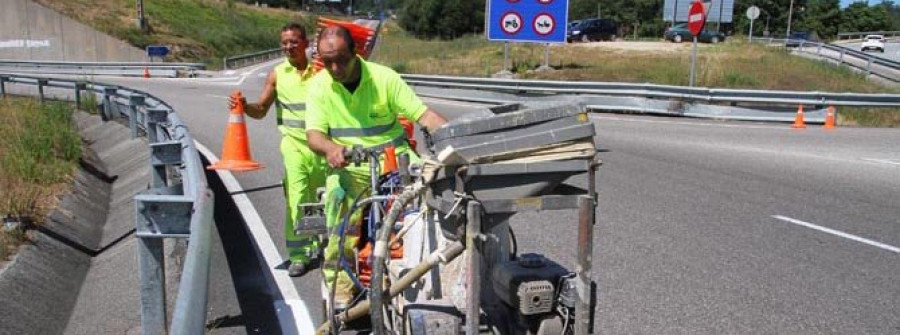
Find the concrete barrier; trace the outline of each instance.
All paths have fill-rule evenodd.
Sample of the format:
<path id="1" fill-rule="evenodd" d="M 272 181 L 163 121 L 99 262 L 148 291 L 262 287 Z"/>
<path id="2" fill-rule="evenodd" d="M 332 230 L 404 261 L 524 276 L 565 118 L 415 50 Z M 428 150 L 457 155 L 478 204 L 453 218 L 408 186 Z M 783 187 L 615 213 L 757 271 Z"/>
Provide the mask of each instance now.
<path id="1" fill-rule="evenodd" d="M 0 4 L 0 59 L 37 60 L 76 61 L 148 61 L 144 51 L 78 22 L 29 0 L 2 0 Z"/>

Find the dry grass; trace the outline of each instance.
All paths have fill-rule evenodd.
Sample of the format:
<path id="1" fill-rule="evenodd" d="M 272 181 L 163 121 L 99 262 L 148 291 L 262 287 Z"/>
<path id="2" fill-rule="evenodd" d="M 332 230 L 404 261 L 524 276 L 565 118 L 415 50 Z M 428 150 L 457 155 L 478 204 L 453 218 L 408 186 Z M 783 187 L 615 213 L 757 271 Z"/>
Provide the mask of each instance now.
<path id="1" fill-rule="evenodd" d="M 36 222 L 42 222 L 46 214 L 57 205 L 58 196 L 66 192 L 81 154 L 81 141 L 71 119 L 71 105 L 62 103 L 53 103 L 42 105 L 32 99 L 10 98 L 0 98 L 0 133 L 4 134 L 0 139 L 0 202 L 0 216 L 29 216 Z M 0 261 L 4 261 L 27 236 L 21 230 L 7 231 L 3 228 L 0 234 Z"/>

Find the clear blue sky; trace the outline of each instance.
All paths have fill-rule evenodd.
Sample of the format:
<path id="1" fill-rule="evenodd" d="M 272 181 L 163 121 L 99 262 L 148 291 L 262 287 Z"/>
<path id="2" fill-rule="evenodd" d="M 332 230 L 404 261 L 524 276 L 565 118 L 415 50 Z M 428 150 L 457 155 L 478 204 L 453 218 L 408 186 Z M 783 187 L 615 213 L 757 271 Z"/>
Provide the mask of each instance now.
<path id="1" fill-rule="evenodd" d="M 866 1 L 870 4 L 874 3 L 878 3 L 878 1 L 866 0 L 840 0 L 841 8 L 845 8 L 846 7 L 850 4 L 854 2 Z"/>

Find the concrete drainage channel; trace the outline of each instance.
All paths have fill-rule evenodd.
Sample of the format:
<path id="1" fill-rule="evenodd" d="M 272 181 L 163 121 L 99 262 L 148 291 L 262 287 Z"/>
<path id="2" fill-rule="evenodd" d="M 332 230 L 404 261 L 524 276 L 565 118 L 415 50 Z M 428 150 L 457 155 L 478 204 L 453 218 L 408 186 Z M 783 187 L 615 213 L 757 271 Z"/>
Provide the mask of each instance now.
<path id="1" fill-rule="evenodd" d="M 76 118 L 85 146 L 84 155 L 69 192 L 63 198 L 39 229 L 32 231 L 33 242 L 25 245 L 13 259 L 0 272 L 0 313 L 5 321 L 0 324 L 0 333 L 25 334 L 75 333 L 82 334 L 112 333 L 121 334 L 140 333 L 140 294 L 138 290 L 137 264 L 134 254 L 136 243 L 134 236 L 134 197 L 139 191 L 147 189 L 151 176 L 147 162 L 150 156 L 146 140 L 142 138 L 131 139 L 128 127 L 115 122 L 101 122 L 100 117 L 78 112 Z M 167 295 L 175 295 L 184 243 L 166 243 L 166 267 L 170 269 L 166 279 Z"/>

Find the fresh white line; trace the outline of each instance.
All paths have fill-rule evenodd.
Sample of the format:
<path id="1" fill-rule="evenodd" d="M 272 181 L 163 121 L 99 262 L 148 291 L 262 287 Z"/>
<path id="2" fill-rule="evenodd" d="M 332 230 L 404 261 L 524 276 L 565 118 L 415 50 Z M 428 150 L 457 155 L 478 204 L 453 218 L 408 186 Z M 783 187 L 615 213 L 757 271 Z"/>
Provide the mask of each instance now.
<path id="1" fill-rule="evenodd" d="M 773 218 L 781 220 L 802 226 L 849 239 L 867 244 L 896 253 L 900 253 L 900 248 L 874 241 L 851 234 L 828 228 L 802 221 L 779 215 L 772 215 Z"/>
<path id="2" fill-rule="evenodd" d="M 230 98 L 227 96 L 211 94 L 206 94 L 206 96 L 217 98 L 226 99 Z"/>
<path id="3" fill-rule="evenodd" d="M 467 103 L 469 102 L 458 101 L 450 99 L 445 99 L 429 97 L 423 97 L 422 100 L 426 102 L 430 102 L 429 101 L 437 103 L 443 103 L 450 104 L 462 107 L 484 108 L 489 106 L 485 104 Z"/>
<path id="4" fill-rule="evenodd" d="M 900 159 L 884 159 L 864 158 L 860 158 L 862 159 L 860 160 L 873 162 L 900 166 Z"/>
<path id="5" fill-rule="evenodd" d="M 276 267 L 282 263 L 282 259 L 273 241 L 267 231 L 258 213 L 245 193 L 241 192 L 242 188 L 232 173 L 226 170 L 217 170 L 218 174 L 239 210 L 253 238 L 254 243 L 262 255 L 264 261 L 276 286 L 269 289 L 279 291 L 283 300 L 274 301 L 274 305 L 281 328 L 283 334 L 312 334 L 316 331 L 308 309 L 298 293 L 286 271 L 273 271 Z M 220 160 L 207 148 L 195 140 L 195 146 L 212 164 Z"/>
<path id="6" fill-rule="evenodd" d="M 788 127 L 768 126 L 762 125 L 740 124 L 709 123 L 699 122 L 671 121 L 655 120 L 651 120 L 631 118 L 626 118 L 616 117 L 594 114 L 590 114 L 591 118 L 598 120 L 611 120 L 631 122 L 656 123 L 669 124 L 674 124 L 696 126 L 718 127 L 733 128 L 746 128 L 769 129 L 791 129 Z"/>

